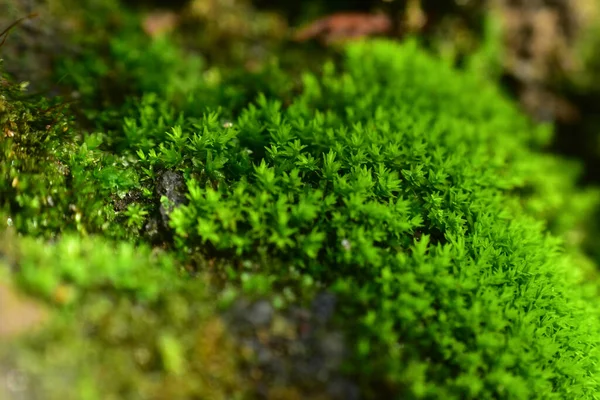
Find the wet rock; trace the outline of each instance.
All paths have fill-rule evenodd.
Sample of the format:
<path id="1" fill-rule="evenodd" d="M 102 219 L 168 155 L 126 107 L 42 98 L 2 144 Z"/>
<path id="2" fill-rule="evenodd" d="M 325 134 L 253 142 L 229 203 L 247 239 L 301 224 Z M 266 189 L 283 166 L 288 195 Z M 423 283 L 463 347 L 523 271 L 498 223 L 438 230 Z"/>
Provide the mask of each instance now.
<path id="1" fill-rule="evenodd" d="M 346 349 L 344 343 L 343 336 L 338 332 L 333 332 L 325 334 L 320 340 L 318 344 L 320 348 L 320 352 L 328 356 L 327 360 L 327 364 L 329 368 L 336 368 L 340 366 L 346 353 Z"/>
<path id="2" fill-rule="evenodd" d="M 159 174 L 156 180 L 155 187 L 155 191 L 157 199 L 160 204 L 160 213 L 162 226 L 166 231 L 170 231 L 169 223 L 170 219 L 169 217 L 174 208 L 183 204 L 187 204 L 187 200 L 186 196 L 187 190 L 183 176 L 177 172 L 167 170 Z M 161 202 L 163 195 L 168 200 L 165 202 Z"/>
<path id="3" fill-rule="evenodd" d="M 501 0 L 493 4 L 501 23 L 504 41 L 503 66 L 507 75 L 514 79 L 515 90 L 524 109 L 537 120 L 547 122 L 564 122 L 571 123 L 577 121 L 580 117 L 577 107 L 561 88 L 568 81 L 574 83 L 587 74 L 585 55 L 580 53 L 581 45 L 593 31 L 600 9 L 595 1 L 583 0 L 575 2 L 566 0 L 540 0 L 536 1 L 516 0 Z"/>

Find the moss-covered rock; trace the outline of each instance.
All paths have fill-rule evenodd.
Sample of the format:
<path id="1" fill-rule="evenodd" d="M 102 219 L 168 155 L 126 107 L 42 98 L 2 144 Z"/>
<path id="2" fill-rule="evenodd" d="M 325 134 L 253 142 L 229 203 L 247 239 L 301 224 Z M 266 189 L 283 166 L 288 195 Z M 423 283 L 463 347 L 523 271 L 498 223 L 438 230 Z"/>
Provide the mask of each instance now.
<path id="1" fill-rule="evenodd" d="M 355 373 L 368 380 L 372 389 L 414 397 L 468 398 L 566 396 L 576 390 L 580 398 L 593 395 L 585 386 L 572 385 L 573 380 L 584 381 L 594 362 L 595 331 L 579 331 L 581 324 L 568 333 L 562 346 L 550 327 L 564 318 L 590 318 L 588 328 L 595 326 L 593 311 L 584 302 L 555 241 L 545 237 L 542 218 L 533 218 L 513 192 L 548 172 L 547 164 L 560 164 L 529 149 L 548 142 L 548 128 L 534 127 L 492 87 L 485 84 L 474 75 L 462 74 L 420 52 L 413 43 L 402 46 L 376 41 L 350 46 L 345 71 L 336 72 L 330 63 L 322 77 L 306 76 L 304 92 L 285 110 L 277 100 L 260 97 L 229 128 L 218 125 L 218 116 L 208 116 L 187 132 L 176 127 L 166 139 L 160 153 L 139 153 L 145 163 L 180 169 L 189 176 L 189 205 L 179 207 L 171 216 L 178 246 L 184 250 L 200 249 L 211 254 L 236 254 L 240 256 L 275 255 L 293 265 L 293 269 L 258 269 L 274 283 L 288 281 L 291 272 L 330 286 L 343 300 L 346 324 L 356 346 Z M 560 356 L 589 367 L 550 372 Z M 584 353 L 566 351 L 575 336 L 590 340 Z M 536 301 L 536 311 L 558 319 L 529 326 L 535 313 L 529 301 Z M 561 291 L 559 296 L 539 294 L 543 287 Z M 572 316 L 557 312 L 568 307 Z"/>

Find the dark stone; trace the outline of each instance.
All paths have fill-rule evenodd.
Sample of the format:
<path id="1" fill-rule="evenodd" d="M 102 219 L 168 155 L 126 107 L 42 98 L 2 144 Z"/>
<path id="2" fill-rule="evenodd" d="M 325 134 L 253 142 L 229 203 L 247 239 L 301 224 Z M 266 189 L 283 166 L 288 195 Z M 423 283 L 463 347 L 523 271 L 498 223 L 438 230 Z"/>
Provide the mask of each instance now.
<path id="1" fill-rule="evenodd" d="M 316 319 L 321 323 L 327 323 L 334 313 L 336 304 L 336 296 L 330 293 L 323 292 L 318 294 L 315 298 L 312 303 L 312 312 Z"/>
<path id="2" fill-rule="evenodd" d="M 164 171 L 158 174 L 155 184 L 155 191 L 157 199 L 160 205 L 159 207 L 163 228 L 168 231 L 170 230 L 169 223 L 170 219 L 169 217 L 174 208 L 187 203 L 187 199 L 186 196 L 187 190 L 184 178 L 180 173 L 172 171 Z M 166 206 L 160 201 L 163 196 L 168 199 L 168 205 Z"/>
<path id="3" fill-rule="evenodd" d="M 324 292 L 315 297 L 309 310 L 299 306 L 291 306 L 284 310 L 276 310 L 268 299 L 250 301 L 243 298 L 237 300 L 227 312 L 227 318 L 232 333 L 243 346 L 252 350 L 255 357 L 248 367 L 259 369 L 261 376 L 255 383 L 255 392 L 259 398 L 268 398 L 272 387 L 276 386 L 296 388 L 304 399 L 318 394 L 328 393 L 331 399 L 359 399 L 359 388 L 350 379 L 344 379 L 344 373 L 339 369 L 347 354 L 347 350 L 343 334 L 330 325 L 335 311 L 336 297 L 332 294 Z M 276 315 L 280 318 L 284 318 L 290 329 L 281 334 L 273 332 L 269 327 Z"/>

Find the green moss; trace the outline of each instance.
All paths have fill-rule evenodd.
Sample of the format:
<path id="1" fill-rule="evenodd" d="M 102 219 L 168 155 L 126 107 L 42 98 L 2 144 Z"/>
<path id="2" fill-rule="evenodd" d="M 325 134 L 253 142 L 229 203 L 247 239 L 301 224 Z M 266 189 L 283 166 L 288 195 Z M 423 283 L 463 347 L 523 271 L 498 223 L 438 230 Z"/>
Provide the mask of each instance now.
<path id="1" fill-rule="evenodd" d="M 386 390 L 412 398 L 533 398 L 591 397 L 593 393 L 598 327 L 590 304 L 586 304 L 556 240 L 546 236 L 541 212 L 535 210 L 535 200 L 549 208 L 554 200 L 541 191 L 523 207 L 515 191 L 533 185 L 548 173 L 548 165 L 565 168 L 570 166 L 533 150 L 549 142 L 549 127 L 535 127 L 493 88 L 471 74 L 461 73 L 421 52 L 412 42 L 401 46 L 380 40 L 349 46 L 345 70 L 337 72 L 329 63 L 322 77 L 306 75 L 303 94 L 285 109 L 278 100 L 260 97 L 229 126 L 220 126 L 217 114 L 207 116 L 190 129 L 176 127 L 154 151 L 139 153 L 146 166 L 181 169 L 188 177 L 189 205 L 176 208 L 171 218 L 178 246 L 184 250 L 198 248 L 209 254 L 232 254 L 252 258 L 264 253 L 287 260 L 300 274 L 327 284 L 345 299 L 344 318 L 357 348 L 354 369 L 373 390 Z M 275 282 L 287 276 L 290 269 L 270 268 L 261 270 Z M 584 347 L 571 347 L 574 340 Z"/>
<path id="2" fill-rule="evenodd" d="M 0 90 L 0 129 L 3 137 L 0 143 L 0 190 L 3 194 L 0 200 L 0 212 L 4 226 L 15 226 L 20 232 L 35 235 L 53 236 L 63 231 L 75 229 L 83 233 L 106 232 L 117 216 L 111 204 L 111 197 L 120 195 L 137 184 L 138 178 L 134 171 L 125 169 L 128 160 L 97 150 L 103 139 L 101 135 L 79 133 L 72 123 L 69 113 L 59 99 L 49 100 L 36 96 L 26 96 L 21 87 L 3 78 Z M 110 230 L 112 237 L 126 237 L 132 233 L 125 229 Z"/>
<path id="3" fill-rule="evenodd" d="M 108 39 L 106 54 L 99 53 L 99 49 L 92 47 L 76 58 L 67 58 L 62 61 L 57 70 L 58 76 L 63 76 L 63 83 L 77 87 L 78 93 L 86 102 L 95 99 L 104 106 L 121 104 L 127 97 L 149 92 L 155 93 L 174 102 L 203 83 L 202 75 L 203 69 L 202 59 L 184 54 L 172 41 L 165 37 L 152 39 L 143 34 L 140 28 L 134 26 L 121 28 L 120 33 Z"/>
<path id="4" fill-rule="evenodd" d="M 242 380 L 237 349 L 216 312 L 215 303 L 210 300 L 209 291 L 201 280 L 188 278 L 176 268 L 175 260 L 163 253 L 153 252 L 146 246 L 137 247 L 124 243 L 113 243 L 97 238 L 82 239 L 70 234 L 52 244 L 28 238 L 18 239 L 3 233 L 0 260 L 12 260 L 9 266 L 5 261 L 0 262 L 3 275 L 7 266 L 17 270 L 13 280 L 30 293 L 39 295 L 55 306 L 51 319 L 42 330 L 21 337 L 0 348 L 0 369 L 17 371 L 29 381 L 23 390 L 33 397 L 42 396 L 47 399 L 168 398 L 172 399 L 199 398 L 232 399 L 241 397 L 247 386 Z"/>
<path id="5" fill-rule="evenodd" d="M 241 397 L 256 382 L 238 372 L 236 361 L 241 352 L 230 341 L 210 296 L 220 296 L 230 305 L 245 295 L 267 298 L 279 308 L 308 304 L 322 288 L 335 293 L 341 305 L 334 321 L 349 337 L 353 353 L 345 371 L 358 382 L 366 398 L 595 398 L 599 329 L 595 287 L 579 283 L 589 266 L 574 240 L 566 256 L 559 235 L 586 235 L 585 217 L 598 204 L 598 192 L 579 192 L 574 184 L 578 166 L 542 153 L 552 134 L 550 127 L 534 125 L 479 72 L 494 63 L 485 57 L 461 72 L 423 52 L 415 42 L 366 41 L 349 45 L 342 68 L 326 62 L 320 74 L 304 73 L 301 87 L 275 63 L 259 74 L 213 74 L 201 79 L 202 59 L 186 55 L 171 37 L 148 39 L 126 14 L 120 25 L 125 35 L 111 37 L 103 51 L 97 36 L 81 58 L 63 63 L 64 81 L 85 97 L 79 109 L 99 132 L 87 134 L 70 122 L 70 113 L 40 98 L 24 98 L 18 87 L 4 80 L 0 105 L 2 163 L 0 216 L 24 236 L 3 253 L 13 268 L 12 279 L 29 292 L 56 304 L 56 316 L 42 332 L 22 339 L 0 357 L 40 378 L 46 398 L 67 396 L 74 386 L 80 398 L 228 398 Z M 170 221 L 166 243 L 174 252 L 154 255 L 147 245 L 135 246 L 152 220 Z M 174 259 L 210 274 L 211 289 L 177 270 Z M 282 387 L 282 398 L 300 396 L 296 387 Z M 180 200 L 179 178 L 185 182 L 186 201 Z M 56 243 L 43 242 L 33 236 L 57 237 Z M 64 371 L 60 378 L 47 371 Z M 93 232 L 105 237 L 84 237 Z"/>

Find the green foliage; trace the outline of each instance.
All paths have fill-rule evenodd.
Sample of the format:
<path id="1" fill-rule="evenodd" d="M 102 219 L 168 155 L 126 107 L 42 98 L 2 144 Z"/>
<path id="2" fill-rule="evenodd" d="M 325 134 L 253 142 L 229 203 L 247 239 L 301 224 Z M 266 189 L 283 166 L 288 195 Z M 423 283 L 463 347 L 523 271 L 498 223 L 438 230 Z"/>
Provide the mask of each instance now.
<path id="1" fill-rule="evenodd" d="M 153 256 L 148 248 L 143 246 L 137 248 L 125 241 L 112 245 L 93 238 L 84 240 L 74 235 L 65 235 L 54 245 L 47 245 L 38 239 L 24 238 L 18 242 L 17 256 L 19 272 L 17 277 L 22 287 L 49 300 L 56 300 L 55 296 L 61 287 L 70 287 L 74 291 L 83 293 L 108 288 L 122 292 L 130 292 L 141 301 L 153 301 L 158 297 L 161 290 L 174 290 L 181 284 L 173 260 L 163 255 L 159 257 Z M 72 301 L 76 301 L 77 293 L 73 293 Z"/>
<path id="2" fill-rule="evenodd" d="M 237 66 L 225 66 L 221 69 L 207 69 L 200 55 L 183 51 L 173 36 L 163 35 L 153 38 L 149 37 L 141 30 L 139 16 L 122 9 L 123 16 L 113 35 L 92 35 L 87 40 L 84 48 L 77 57 L 63 57 L 58 64 L 55 73 L 62 85 L 73 88 L 80 101 L 79 107 L 88 123 L 106 133 L 104 148 L 119 152 L 125 135 L 128 145 L 137 145 L 136 140 L 149 141 L 145 144 L 139 143 L 144 150 L 151 145 L 153 136 L 164 134 L 163 125 L 174 126 L 173 118 L 179 118 L 179 112 L 183 110 L 188 118 L 194 117 L 199 118 L 213 109 L 221 109 L 223 122 L 229 120 L 250 102 L 259 91 L 276 96 L 285 96 L 290 102 L 289 93 L 293 86 L 292 79 L 279 68 L 277 62 L 268 63 L 256 72 L 249 72 Z M 146 121 L 159 122 L 158 126 L 149 126 Z M 126 117 L 124 126 L 117 123 Z M 155 118 L 155 112 L 163 118 Z M 178 124 L 185 123 L 180 118 Z"/>
<path id="3" fill-rule="evenodd" d="M 133 170 L 125 168 L 127 160 L 99 150 L 103 137 L 98 134 L 80 134 L 74 127 L 66 107 L 57 98 L 51 102 L 44 98 L 25 96 L 20 86 L 4 78 L 0 90 L 0 127 L 3 137 L 0 143 L 0 213 L 3 222 L 16 227 L 19 232 L 34 235 L 54 236 L 58 233 L 75 229 L 83 233 L 104 232 L 115 237 L 128 237 L 132 232 L 125 229 L 108 229 L 117 216 L 111 204 L 111 196 L 120 194 L 137 185 L 138 177 Z"/>
<path id="4" fill-rule="evenodd" d="M 134 204 L 129 205 L 126 212 L 124 214 L 127 218 L 126 224 L 131 227 L 135 227 L 139 231 L 148 213 L 140 204 Z"/>
<path id="5" fill-rule="evenodd" d="M 28 238 L 17 238 L 2 232 L 0 250 L 0 275 L 4 277 L 7 267 L 15 268 L 13 279 L 29 292 L 37 294 L 55 305 L 44 329 L 24 335 L 8 346 L 0 346 L 0 367 L 18 371 L 28 382 L 21 394 L 48 399 L 165 398 L 175 399 L 198 398 L 229 399 L 241 398 L 247 389 L 238 372 L 238 353 L 219 318 L 202 280 L 188 278 L 178 270 L 176 261 L 163 252 L 152 251 L 148 246 L 134 246 L 125 242 L 113 243 L 97 237 L 82 238 L 77 235 L 66 235 L 54 243 Z"/>
<path id="6" fill-rule="evenodd" d="M 93 47 L 79 57 L 64 59 L 56 73 L 64 78 L 64 83 L 77 87 L 82 98 L 87 101 L 97 98 L 112 101 L 122 101 L 128 96 L 150 92 L 155 93 L 173 101 L 202 84 L 201 74 L 203 67 L 202 60 L 198 57 L 186 55 L 170 40 L 163 36 L 153 39 L 148 38 L 138 29 L 131 32 L 124 29 L 121 35 L 115 35 L 109 40 L 104 58 L 99 54 L 97 49 Z M 105 93 L 98 92 L 105 89 Z M 98 82 L 104 83 L 98 86 Z"/>
<path id="7" fill-rule="evenodd" d="M 286 261 L 303 275 L 327 284 L 345 299 L 344 318 L 357 348 L 354 369 L 372 390 L 388 390 L 404 398 L 593 398 L 596 388 L 598 328 L 593 309 L 595 301 L 587 303 L 576 282 L 577 270 L 561 253 L 560 243 L 547 234 L 532 200 L 523 207 L 517 192 L 542 180 L 550 168 L 572 167 L 535 151 L 548 142 L 551 132 L 548 126 L 534 126 L 496 89 L 473 73 L 461 73 L 423 53 L 414 42 L 398 45 L 383 40 L 350 45 L 344 69 L 338 72 L 331 63 L 325 65 L 322 76 L 305 75 L 303 93 L 287 108 L 277 99 L 261 96 L 226 127 L 218 125 L 219 114 L 210 114 L 186 126 L 176 125 L 158 144 L 158 150 L 139 151 L 143 168 L 174 168 L 187 172 L 190 203 L 175 210 L 171 219 L 178 247 L 253 258 L 266 254 Z M 265 264 L 262 270 L 274 283 L 285 279 L 290 269 Z M 532 197 L 545 206 L 552 203 L 535 193 Z"/>
<path id="8" fill-rule="evenodd" d="M 45 370 L 65 370 L 80 377 L 77 391 L 99 397 L 156 393 L 163 398 L 230 398 L 240 385 L 232 364 L 223 364 L 207 349 L 220 348 L 222 331 L 201 285 L 178 274 L 171 258 L 152 255 L 149 247 L 67 235 L 54 244 L 38 242 L 33 236 L 53 237 L 73 230 L 136 242 L 148 219 L 158 217 L 159 204 L 150 202 L 159 171 L 180 171 L 187 182 L 189 204 L 179 204 L 170 215 L 175 254 L 189 263 L 197 263 L 217 276 L 228 304 L 242 293 L 270 297 L 277 308 L 310 300 L 318 287 L 332 290 L 342 303 L 338 320 L 354 344 L 350 370 L 368 397 L 475 399 L 593 398 L 598 390 L 598 302 L 591 286 L 578 286 L 584 270 L 576 241 L 570 243 L 568 258 L 561 242 L 549 233 L 584 236 L 586 213 L 598 204 L 598 192 L 579 192 L 573 183 L 578 167 L 541 152 L 552 136 L 549 126 L 533 126 L 487 79 L 495 74 L 495 48 L 492 41 L 463 73 L 424 53 L 415 42 L 368 41 L 349 45 L 342 68 L 328 61 L 320 74 L 303 74 L 301 93 L 295 93 L 297 83 L 274 62 L 260 73 L 205 73 L 202 58 L 184 53 L 169 36 L 151 39 L 142 35 L 137 17 L 125 12 L 117 18 L 115 30 L 86 37 L 80 57 L 64 61 L 57 74 L 83 98 L 79 109 L 99 132 L 86 134 L 73 127 L 67 110 L 40 98 L 24 98 L 18 86 L 2 79 L 0 103 L 0 217 L 27 237 L 20 239 L 15 280 L 32 293 L 66 306 L 43 334 L 24 340 L 22 349 L 68 355 L 44 359 Z M 107 371 L 114 379 L 104 392 L 89 382 L 106 381 Z M 116 204 L 136 189 L 143 195 L 120 207 Z M 225 377 L 213 394 L 208 390 L 213 375 Z M 159 201 L 170 210 L 170 199 L 164 196 Z M 214 339 L 199 344 L 200 336 Z M 88 362 L 100 353 L 98 363 Z"/>

